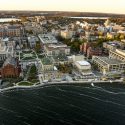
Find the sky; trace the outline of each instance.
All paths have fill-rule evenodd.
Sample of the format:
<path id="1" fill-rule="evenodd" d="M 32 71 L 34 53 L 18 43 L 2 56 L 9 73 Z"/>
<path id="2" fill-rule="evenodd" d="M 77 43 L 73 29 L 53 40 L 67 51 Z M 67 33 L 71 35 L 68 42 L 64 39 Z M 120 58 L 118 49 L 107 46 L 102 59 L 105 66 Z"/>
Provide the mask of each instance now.
<path id="1" fill-rule="evenodd" d="M 125 0 L 1 0 L 0 3 L 0 10 L 33 10 L 50 11 L 71 11 L 88 12 L 97 12 L 114 13 L 118 13 L 125 14 Z"/>

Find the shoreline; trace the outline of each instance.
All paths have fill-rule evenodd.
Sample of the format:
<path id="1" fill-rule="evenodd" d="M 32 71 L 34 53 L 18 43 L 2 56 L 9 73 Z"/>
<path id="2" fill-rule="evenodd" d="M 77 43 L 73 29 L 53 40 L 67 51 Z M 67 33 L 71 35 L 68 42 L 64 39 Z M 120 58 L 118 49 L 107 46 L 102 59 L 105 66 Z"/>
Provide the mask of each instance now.
<path id="1" fill-rule="evenodd" d="M 49 82 L 36 85 L 28 86 L 15 86 L 6 88 L 0 89 L 0 92 L 4 92 L 9 90 L 18 89 L 28 89 L 40 87 L 43 87 L 57 85 L 71 85 L 84 84 L 82 85 L 86 84 L 90 84 L 90 86 L 93 82 L 93 84 L 100 83 L 106 83 L 107 85 L 107 83 L 111 84 L 115 83 L 120 84 L 118 83 L 124 84 L 124 82 L 122 81 L 63 81 L 59 82 Z"/>

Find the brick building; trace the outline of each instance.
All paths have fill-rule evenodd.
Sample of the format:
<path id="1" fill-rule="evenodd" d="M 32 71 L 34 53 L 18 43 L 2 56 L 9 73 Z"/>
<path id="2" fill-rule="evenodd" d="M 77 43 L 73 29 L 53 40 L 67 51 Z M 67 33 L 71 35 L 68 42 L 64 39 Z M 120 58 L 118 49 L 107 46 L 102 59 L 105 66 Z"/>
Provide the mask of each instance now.
<path id="1" fill-rule="evenodd" d="M 20 67 L 17 59 L 13 58 L 10 58 L 6 60 L 3 64 L 0 69 L 0 74 L 2 78 L 9 77 L 19 77 L 21 71 L 21 67 Z"/>
<path id="2" fill-rule="evenodd" d="M 10 25 L 8 26 L 4 26 L 0 27 L 0 37 L 15 37 L 16 36 L 17 37 L 21 35 L 21 27 L 19 26 Z"/>
<path id="3" fill-rule="evenodd" d="M 87 50 L 87 57 L 90 58 L 93 56 L 101 56 L 103 52 L 101 48 L 97 48 L 89 47 Z"/>
<path id="4" fill-rule="evenodd" d="M 80 45 L 80 51 L 86 54 L 87 53 L 87 49 L 91 46 L 91 43 L 86 42 L 88 43 L 82 43 L 84 44 Z"/>
<path id="5" fill-rule="evenodd" d="M 85 54 L 87 54 L 87 49 L 90 47 L 94 47 L 92 46 L 96 44 L 96 42 L 86 42 L 81 45 L 80 46 L 80 51 L 84 53 Z"/>

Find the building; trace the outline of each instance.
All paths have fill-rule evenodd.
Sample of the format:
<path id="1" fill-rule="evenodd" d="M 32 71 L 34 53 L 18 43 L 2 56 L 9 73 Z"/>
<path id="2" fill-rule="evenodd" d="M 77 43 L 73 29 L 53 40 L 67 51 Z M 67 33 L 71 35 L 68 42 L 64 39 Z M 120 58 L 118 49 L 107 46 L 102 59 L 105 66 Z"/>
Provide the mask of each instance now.
<path id="1" fill-rule="evenodd" d="M 81 45 L 80 46 L 80 51 L 84 53 L 85 55 L 87 52 L 87 48 L 88 50 L 89 46 L 90 48 L 92 43 L 88 42 L 86 42 Z"/>
<path id="2" fill-rule="evenodd" d="M 106 27 L 109 26 L 110 26 L 111 22 L 109 19 L 107 19 L 104 24 Z"/>
<path id="3" fill-rule="evenodd" d="M 77 54 L 79 55 L 73 55 L 72 58 L 73 62 L 80 61 L 84 60 L 85 59 L 84 55 Z"/>
<path id="4" fill-rule="evenodd" d="M 91 75 L 92 74 L 91 69 L 91 64 L 88 62 L 83 60 L 81 61 L 77 61 L 76 60 L 75 65 L 79 71 L 82 75 Z"/>
<path id="5" fill-rule="evenodd" d="M 47 24 L 47 20 L 42 20 L 44 21 L 40 22 L 40 25 L 46 25 Z"/>
<path id="6" fill-rule="evenodd" d="M 5 43 L 1 42 L 0 43 L 0 61 L 2 61 L 7 60 L 5 59 L 9 57 L 9 56 L 13 57 L 14 55 L 14 53 L 13 46 L 6 46 Z"/>
<path id="7" fill-rule="evenodd" d="M 21 27 L 20 26 L 16 26 L 12 25 L 13 26 L 8 26 L 7 32 L 8 34 L 6 35 L 11 37 L 14 36 L 15 37 L 16 36 L 17 37 L 21 35 Z"/>
<path id="8" fill-rule="evenodd" d="M 114 31 L 125 30 L 125 27 L 123 27 L 120 25 L 114 25 L 113 28 Z"/>
<path id="9" fill-rule="evenodd" d="M 116 32 L 111 32 L 109 33 L 108 31 L 107 36 L 107 38 L 110 39 L 114 39 L 117 34 Z"/>
<path id="10" fill-rule="evenodd" d="M 43 45 L 47 44 L 51 44 L 58 43 L 58 42 L 54 36 L 51 35 L 53 34 L 39 34 L 38 36 L 40 40 Z"/>
<path id="11" fill-rule="evenodd" d="M 60 29 L 52 29 L 51 32 L 53 36 L 59 36 L 60 34 Z"/>
<path id="12" fill-rule="evenodd" d="M 101 56 L 103 53 L 102 48 L 97 48 L 89 47 L 87 50 L 87 57 L 90 58 L 93 56 Z"/>
<path id="13" fill-rule="evenodd" d="M 68 57 L 70 63 L 71 61 L 75 68 L 76 67 L 77 68 L 79 72 L 83 75 L 91 75 L 92 74 L 91 70 L 91 66 L 89 62 L 85 61 L 85 56 L 83 55 L 77 54 L 79 55 L 75 55 Z"/>
<path id="14" fill-rule="evenodd" d="M 115 72 L 113 71 L 119 72 L 123 72 L 125 69 L 125 62 L 122 61 L 117 59 L 111 59 L 107 57 L 95 56 L 93 56 L 92 59 L 93 64 L 95 64 L 100 71 L 101 72 L 105 75 L 106 74 L 110 72 Z"/>
<path id="15" fill-rule="evenodd" d="M 39 41 L 38 37 L 34 36 L 29 36 L 28 38 L 28 42 L 31 48 L 34 48 L 36 46 L 36 42 Z"/>
<path id="16" fill-rule="evenodd" d="M 16 25 L 10 25 L 6 26 L 1 26 L 0 29 L 0 37 L 17 37 L 21 35 L 21 27 Z"/>
<path id="17" fill-rule="evenodd" d="M 56 56 L 52 56 L 53 61 L 54 65 L 65 64 L 72 63 L 72 61 L 70 61 L 66 55 L 64 55 L 60 54 Z"/>
<path id="18" fill-rule="evenodd" d="M 48 57 L 45 57 L 41 60 L 42 64 L 42 70 L 45 72 L 49 71 L 53 71 L 54 69 L 54 65 L 52 59 Z"/>
<path id="19" fill-rule="evenodd" d="M 107 31 L 107 29 L 103 26 L 98 26 L 98 28 L 97 28 L 99 32 L 103 33 Z"/>
<path id="20" fill-rule="evenodd" d="M 9 77 L 19 77 L 21 70 L 21 68 L 18 63 L 18 60 L 12 57 L 13 58 L 10 58 L 6 59 L 6 60 L 3 64 L 3 65 L 0 69 L 0 74 L 2 78 Z"/>
<path id="21" fill-rule="evenodd" d="M 51 55 L 55 56 L 60 54 L 63 55 L 69 55 L 70 53 L 70 47 L 69 47 L 65 44 L 48 44 L 44 46 L 44 49 L 45 53 L 49 56 L 53 56 Z"/>
<path id="22" fill-rule="evenodd" d="M 120 42 L 114 41 L 113 42 L 111 41 L 109 42 L 104 42 L 103 44 L 103 48 L 107 49 L 108 50 L 114 50 L 118 48 L 120 48 Z"/>
<path id="23" fill-rule="evenodd" d="M 66 39 L 68 39 L 72 38 L 73 35 L 75 35 L 75 31 L 69 30 L 62 30 L 61 32 L 61 36 Z"/>
<path id="24" fill-rule="evenodd" d="M 96 42 L 86 42 L 81 45 L 80 46 L 80 52 L 84 52 L 82 53 L 87 54 L 87 50 L 89 47 L 93 47 L 95 44 L 96 46 Z"/>
<path id="25" fill-rule="evenodd" d="M 109 58 L 114 59 L 120 60 L 124 62 L 125 62 L 125 50 L 117 49 L 115 50 L 110 50 L 109 53 Z"/>

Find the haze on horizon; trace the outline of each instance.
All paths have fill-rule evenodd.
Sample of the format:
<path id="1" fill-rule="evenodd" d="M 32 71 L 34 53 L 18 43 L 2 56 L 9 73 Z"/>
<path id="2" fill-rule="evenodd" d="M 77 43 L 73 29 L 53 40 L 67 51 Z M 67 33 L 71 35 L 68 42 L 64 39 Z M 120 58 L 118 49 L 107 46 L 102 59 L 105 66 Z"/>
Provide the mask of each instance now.
<path id="1" fill-rule="evenodd" d="M 28 10 L 45 11 L 70 11 L 87 12 L 97 12 L 110 13 L 114 13 L 125 14 L 125 0 L 2 0 L 0 3 L 0 10 Z"/>

